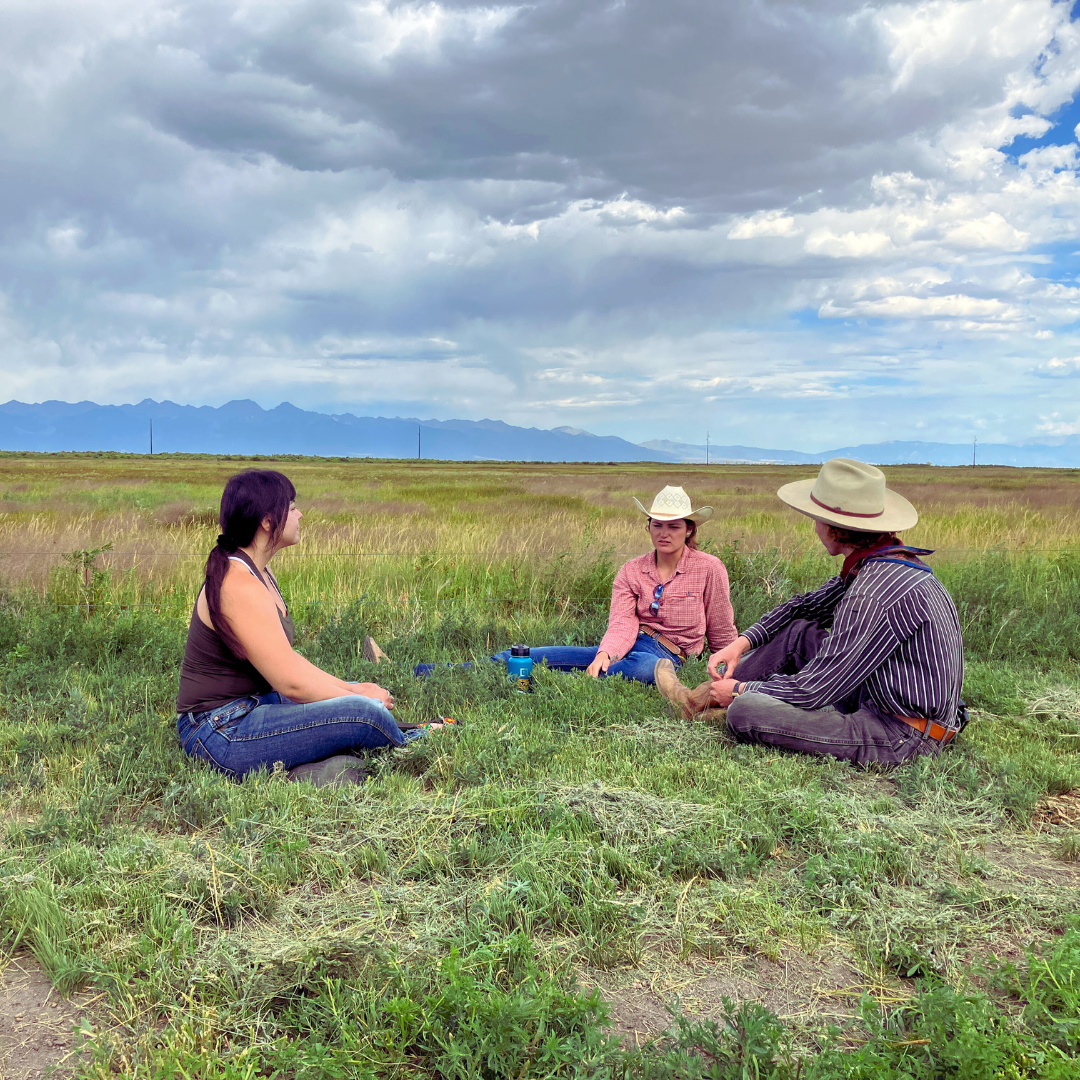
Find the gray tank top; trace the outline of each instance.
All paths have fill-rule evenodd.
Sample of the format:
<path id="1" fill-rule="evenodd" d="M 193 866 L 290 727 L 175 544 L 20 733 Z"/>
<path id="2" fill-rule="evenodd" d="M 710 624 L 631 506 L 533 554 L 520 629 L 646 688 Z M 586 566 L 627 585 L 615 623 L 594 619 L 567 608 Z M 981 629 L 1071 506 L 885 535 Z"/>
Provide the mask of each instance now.
<path id="1" fill-rule="evenodd" d="M 198 617 L 197 598 L 189 626 L 182 666 L 177 704 L 178 714 L 207 712 L 238 698 L 271 692 L 272 686 L 248 660 L 237 657 L 213 628 L 208 626 Z M 271 586 L 246 554 L 238 551 L 230 559 L 244 564 L 269 590 Z M 291 646 L 295 639 L 295 627 L 290 615 L 277 609 L 279 618 Z M 274 591 L 281 597 L 275 578 L 266 570 Z"/>

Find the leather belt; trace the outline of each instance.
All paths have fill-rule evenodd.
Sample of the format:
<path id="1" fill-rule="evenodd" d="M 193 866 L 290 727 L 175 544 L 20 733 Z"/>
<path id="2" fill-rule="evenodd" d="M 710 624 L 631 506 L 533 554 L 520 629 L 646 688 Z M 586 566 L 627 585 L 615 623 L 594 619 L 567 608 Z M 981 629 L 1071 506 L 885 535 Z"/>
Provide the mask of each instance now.
<path id="1" fill-rule="evenodd" d="M 947 728 L 942 725 L 924 718 L 918 718 L 903 716 L 895 716 L 895 719 L 900 720 L 924 734 L 944 745 L 950 742 L 957 732 Z"/>
<path id="2" fill-rule="evenodd" d="M 651 628 L 639 623 L 639 631 L 649 637 L 655 640 L 670 652 L 678 656 L 684 661 L 689 659 L 689 655 L 684 650 L 662 634 Z"/>

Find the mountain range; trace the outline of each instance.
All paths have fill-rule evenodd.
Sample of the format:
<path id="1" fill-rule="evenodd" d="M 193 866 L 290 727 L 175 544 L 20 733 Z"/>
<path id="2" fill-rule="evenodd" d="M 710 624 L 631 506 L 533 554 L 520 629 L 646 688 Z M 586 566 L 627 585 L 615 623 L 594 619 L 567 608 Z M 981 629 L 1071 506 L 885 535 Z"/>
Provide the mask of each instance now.
<path id="1" fill-rule="evenodd" d="M 149 452 L 152 424 L 153 452 L 413 458 L 444 460 L 502 460 L 616 462 L 645 461 L 679 463 L 703 462 L 722 463 L 816 464 L 841 455 L 879 464 L 928 463 L 938 465 L 966 465 L 972 462 L 972 445 L 915 441 L 897 441 L 841 447 L 814 453 L 731 445 L 700 445 L 659 439 L 639 444 L 611 436 L 597 436 L 575 427 L 545 429 L 516 427 L 497 420 L 427 420 L 309 412 L 285 402 L 268 410 L 249 400 L 232 401 L 218 408 L 145 400 L 137 404 L 120 406 L 50 401 L 34 404 L 11 401 L 0 405 L 0 451 L 86 451 Z M 1059 436 L 1010 444 L 980 444 L 976 449 L 977 463 L 1033 467 L 1080 467 L 1080 436 Z"/>
<path id="2" fill-rule="evenodd" d="M 834 457 L 848 457 L 880 465 L 927 464 L 942 466 L 970 466 L 975 458 L 976 464 L 1024 467 L 1080 467 L 1080 436 L 1067 436 L 1043 440 L 1031 440 L 1016 444 L 982 443 L 976 445 L 913 441 L 894 441 L 838 447 L 816 453 L 812 453 L 741 446 L 695 445 L 656 439 L 642 444 L 647 449 L 670 454 L 681 462 L 746 463 L 817 464 Z"/>
<path id="3" fill-rule="evenodd" d="M 152 423 L 154 451 L 251 455 L 300 455 L 464 460 L 605 461 L 673 461 L 677 458 L 615 437 L 601 437 L 571 429 L 548 430 L 516 427 L 494 420 L 420 420 L 413 418 L 358 417 L 349 413 L 334 415 L 305 411 L 285 402 L 267 411 L 251 400 L 232 401 L 218 408 L 189 406 L 147 399 L 135 405 L 100 405 L 90 402 L 69 403 L 54 401 L 32 404 L 10 401 L 0 406 L 0 450 L 149 452 Z"/>

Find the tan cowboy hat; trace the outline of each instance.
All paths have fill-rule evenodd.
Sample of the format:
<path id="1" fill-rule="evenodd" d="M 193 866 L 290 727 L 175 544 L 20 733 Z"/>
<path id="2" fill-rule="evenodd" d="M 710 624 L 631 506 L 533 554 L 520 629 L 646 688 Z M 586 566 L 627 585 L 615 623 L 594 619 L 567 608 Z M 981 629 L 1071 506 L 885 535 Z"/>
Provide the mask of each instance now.
<path id="1" fill-rule="evenodd" d="M 682 487 L 666 486 L 655 496 L 650 509 L 646 509 L 636 497 L 632 498 L 638 510 L 648 518 L 660 521 L 670 521 L 684 519 L 702 523 L 712 516 L 714 509 L 710 506 L 704 506 L 694 511 L 689 497 Z"/>
<path id="2" fill-rule="evenodd" d="M 799 481 L 785 485 L 777 492 L 779 498 L 796 510 L 813 518 L 838 527 L 863 532 L 898 532 L 912 527 L 918 522 L 918 513 L 906 499 L 886 487 L 886 477 L 879 468 L 851 459 L 837 458 L 825 462 L 815 479 Z"/>

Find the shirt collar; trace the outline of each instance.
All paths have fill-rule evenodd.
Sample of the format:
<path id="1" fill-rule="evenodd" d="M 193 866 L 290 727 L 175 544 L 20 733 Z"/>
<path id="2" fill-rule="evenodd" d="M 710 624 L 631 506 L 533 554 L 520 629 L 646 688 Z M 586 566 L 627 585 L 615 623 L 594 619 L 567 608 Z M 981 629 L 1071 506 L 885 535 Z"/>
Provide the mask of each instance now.
<path id="1" fill-rule="evenodd" d="M 907 557 L 913 564 L 926 566 L 918 556 L 933 554 L 933 550 L 906 546 L 898 542 L 896 536 L 884 537 L 881 544 L 869 550 L 854 552 L 845 558 L 841 571 L 841 578 L 846 582 L 857 574 L 863 562 L 869 559 L 890 556 Z"/>
<path id="2" fill-rule="evenodd" d="M 674 572 L 673 577 L 678 574 L 687 572 L 687 565 L 692 557 L 693 549 L 688 547 L 684 547 L 682 554 Z M 659 582 L 659 576 L 657 564 L 657 554 L 654 548 L 651 561 L 647 562 L 647 566 Z"/>

